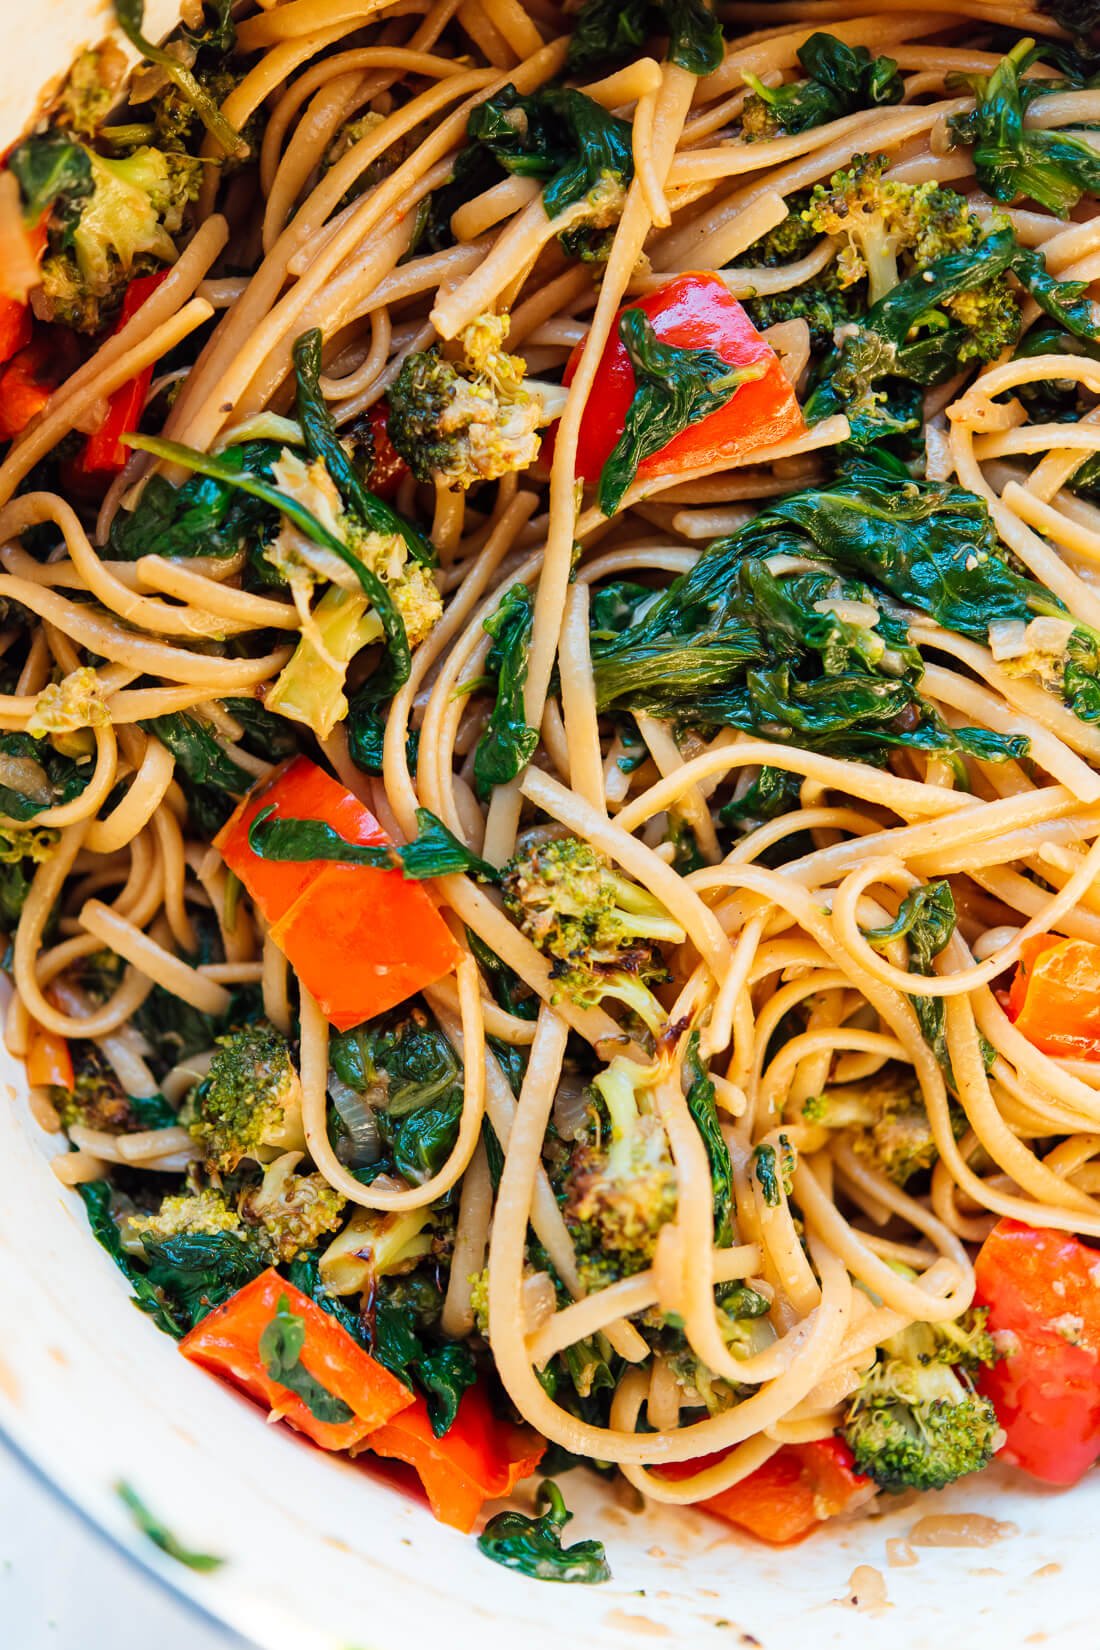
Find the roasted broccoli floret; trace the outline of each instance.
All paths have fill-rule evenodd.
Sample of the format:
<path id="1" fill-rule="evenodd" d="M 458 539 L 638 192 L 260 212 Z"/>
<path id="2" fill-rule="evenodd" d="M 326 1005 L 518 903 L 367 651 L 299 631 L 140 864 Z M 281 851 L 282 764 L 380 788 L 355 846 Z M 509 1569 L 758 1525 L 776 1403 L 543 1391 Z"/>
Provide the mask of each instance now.
<path id="1" fill-rule="evenodd" d="M 383 625 L 355 576 L 333 552 L 318 546 L 285 519 L 276 538 L 262 556 L 287 582 L 302 620 L 301 642 L 266 698 L 269 709 L 310 727 L 319 739 L 326 739 L 348 712 L 345 684 L 349 664 L 364 647 L 383 640 Z M 320 459 L 307 465 L 300 456 L 286 448 L 271 468 L 275 484 L 311 511 L 332 534 L 343 540 L 386 587 L 404 623 L 410 647 L 419 646 L 442 615 L 442 600 L 430 571 L 409 555 L 407 542 L 401 535 L 372 532 L 344 511 L 337 490 Z M 323 596 L 311 606 L 317 586 L 331 580 Z"/>
<path id="2" fill-rule="evenodd" d="M 125 56 L 114 42 L 106 41 L 97 46 L 87 48 L 77 56 L 61 91 L 52 114 L 53 123 L 75 132 L 80 138 L 91 139 L 98 134 L 113 106 L 127 68 Z"/>
<path id="3" fill-rule="evenodd" d="M 203 135 L 203 122 L 194 105 L 174 81 L 170 80 L 158 89 L 150 104 L 157 145 L 173 152 L 192 153 L 198 149 Z M 192 70 L 195 79 L 215 107 L 220 108 L 243 78 L 244 69 L 235 69 L 223 60 L 197 64 Z M 237 169 L 246 157 L 257 152 L 263 107 L 248 118 L 240 132 L 241 148 L 220 159 L 219 163 L 225 175 Z"/>
<path id="4" fill-rule="evenodd" d="M 347 1200 L 318 1173 L 298 1173 L 303 1153 L 294 1150 L 283 1153 L 266 1167 L 260 1187 L 246 1190 L 241 1196 L 238 1209 L 246 1225 L 258 1226 L 263 1241 L 275 1260 L 289 1262 L 301 1252 L 315 1247 L 323 1236 L 339 1229 Z"/>
<path id="5" fill-rule="evenodd" d="M 222 1173 L 235 1171 L 243 1158 L 268 1163 L 284 1152 L 303 1151 L 306 1145 L 301 1112 L 301 1086 L 287 1040 L 270 1024 L 256 1021 L 219 1039 L 208 1075 L 196 1091 L 191 1132 L 203 1148 L 208 1165 Z"/>
<path id="6" fill-rule="evenodd" d="M 883 1072 L 863 1082 L 835 1087 L 807 1100 L 802 1107 L 802 1120 L 846 1133 L 855 1152 L 901 1187 L 915 1175 L 933 1167 L 939 1156 L 920 1089 L 909 1068 L 887 1067 Z M 960 1139 L 968 1127 L 964 1111 L 953 1100 L 949 1105 L 953 1133 Z"/>
<path id="7" fill-rule="evenodd" d="M 263 1265 L 291 1262 L 301 1252 L 315 1248 L 323 1236 L 339 1229 L 346 1200 L 317 1173 L 297 1173 L 303 1154 L 294 1150 L 280 1155 L 265 1168 L 260 1185 L 247 1184 L 235 1191 L 209 1186 L 195 1191 L 166 1197 L 154 1215 L 131 1215 L 126 1222 L 127 1239 L 139 1239 L 146 1248 L 180 1236 L 194 1237 L 233 1234 L 256 1253 Z"/>
<path id="8" fill-rule="evenodd" d="M 33 307 L 42 319 L 61 322 L 87 334 L 97 332 L 114 319 L 129 281 L 136 274 L 176 260 L 176 248 L 172 237 L 181 229 L 188 204 L 197 197 L 201 179 L 201 164 L 191 157 L 144 146 L 119 159 L 107 158 L 80 144 L 68 144 L 67 175 L 63 187 L 44 203 L 50 206 L 48 251 L 41 265 L 42 281 L 32 294 Z M 28 209 L 36 203 L 27 199 L 27 174 L 19 175 Z M 22 148 L 25 153 L 44 140 L 30 139 Z"/>
<path id="9" fill-rule="evenodd" d="M 999 1429 L 993 1405 L 974 1390 L 965 1371 L 993 1362 L 994 1350 L 981 1312 L 967 1313 L 954 1325 L 915 1323 L 885 1344 L 850 1404 L 842 1431 L 855 1455 L 855 1467 L 888 1491 L 941 1489 L 961 1476 L 985 1468 L 999 1445 Z"/>
<path id="10" fill-rule="evenodd" d="M 465 490 L 480 481 L 490 481 L 530 465 L 539 453 L 539 430 L 560 413 L 566 391 L 525 378 L 526 362 L 502 349 L 509 325 L 508 316 L 486 315 L 469 325 L 461 334 L 462 360 L 446 360 L 436 348 L 408 356 L 389 394 L 388 434 L 420 482 L 444 482 L 453 490 Z"/>
<path id="11" fill-rule="evenodd" d="M 820 278 L 784 292 L 744 300 L 744 307 L 753 323 L 760 331 L 787 320 L 804 319 L 809 329 L 811 346 L 815 351 L 831 346 L 838 328 L 846 327 L 855 320 L 859 312 L 859 306 L 852 293 L 841 287 L 830 267 Z"/>
<path id="12" fill-rule="evenodd" d="M 667 1016 L 648 986 L 667 981 L 669 975 L 654 942 L 681 944 L 685 933 L 651 894 L 613 870 L 607 857 L 585 841 L 569 835 L 543 842 L 516 856 L 505 868 L 501 883 L 505 908 L 533 944 L 552 960 L 552 973 L 560 993 L 582 1007 L 594 1006 L 606 995 L 622 1001 L 658 1036 Z"/>
<path id="13" fill-rule="evenodd" d="M 211 1186 L 198 1191 L 167 1195 L 155 1214 L 132 1214 L 125 1220 L 125 1234 L 127 1239 L 148 1237 L 150 1241 L 158 1242 L 182 1235 L 212 1235 L 243 1232 L 243 1223 L 239 1213 L 224 1193 Z"/>
<path id="14" fill-rule="evenodd" d="M 886 155 L 856 155 L 848 169 L 838 172 L 813 190 L 803 214 L 804 221 L 817 233 L 839 236 L 845 241 L 836 261 L 841 282 L 848 285 L 867 278 L 872 305 L 892 290 L 902 277 L 898 260 L 910 260 L 918 268 L 948 253 L 968 249 L 981 239 L 981 226 L 970 214 L 964 197 L 933 182 L 911 185 L 886 179 L 883 175 L 890 161 Z"/>
<path id="15" fill-rule="evenodd" d="M 620 1055 L 594 1079 L 592 1087 L 607 1113 L 611 1132 L 603 1139 L 601 1126 L 594 1126 L 591 1137 L 576 1146 L 565 1185 L 565 1216 L 577 1243 L 580 1266 L 590 1287 L 599 1287 L 640 1270 L 651 1264 L 660 1227 L 675 1216 L 677 1199 L 676 1172 L 666 1132 L 653 1108 L 653 1087 L 658 1068 L 644 1067 Z"/>
<path id="16" fill-rule="evenodd" d="M 0 826 L 0 932 L 11 933 L 17 924 L 28 894 L 36 867 L 52 855 L 60 838 L 60 832 L 51 828 L 23 829 Z"/>
<path id="17" fill-rule="evenodd" d="M 846 1131 L 854 1150 L 898 1185 L 903 1186 L 917 1173 L 931 1169 L 938 1155 L 921 1092 L 911 1074 L 898 1068 L 887 1068 L 883 1073 L 865 1082 L 836 1087 L 806 1101 L 801 1112 L 804 1120 L 832 1130 Z"/>

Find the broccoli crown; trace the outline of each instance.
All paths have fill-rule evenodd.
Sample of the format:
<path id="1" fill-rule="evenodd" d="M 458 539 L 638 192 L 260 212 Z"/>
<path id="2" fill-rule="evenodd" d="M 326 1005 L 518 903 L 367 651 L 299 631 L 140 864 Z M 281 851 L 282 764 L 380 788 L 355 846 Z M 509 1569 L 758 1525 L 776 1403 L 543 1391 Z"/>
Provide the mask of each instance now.
<path id="1" fill-rule="evenodd" d="M 820 233 L 806 220 L 805 213 L 810 200 L 811 191 L 800 191 L 788 197 L 788 214 L 782 221 L 753 243 L 735 260 L 739 265 L 753 267 L 776 267 L 803 256 L 820 240 Z"/>
<path id="2" fill-rule="evenodd" d="M 151 100 L 150 109 L 158 146 L 177 153 L 190 154 L 198 150 L 203 134 L 203 122 L 193 103 L 172 79 L 159 87 Z M 191 73 L 214 106 L 221 107 L 243 78 L 245 71 L 220 59 L 205 63 L 200 61 L 192 67 Z M 262 106 L 249 117 L 240 131 L 243 152 L 227 154 L 218 161 L 224 176 L 240 169 L 242 160 L 257 153 L 263 115 Z"/>
<path id="3" fill-rule="evenodd" d="M 850 166 L 814 188 L 801 217 L 814 232 L 840 237 L 843 243 L 837 259 L 837 274 L 842 287 L 867 279 L 871 304 L 888 294 L 900 281 L 899 259 L 904 258 L 916 273 L 938 258 L 976 246 L 982 237 L 982 225 L 971 216 L 965 197 L 932 181 L 913 186 L 883 177 L 890 160 L 887 156 L 855 155 Z M 1008 304 L 1011 314 L 1018 315 L 1009 286 L 1003 281 L 997 285 L 997 301 Z"/>
<path id="4" fill-rule="evenodd" d="M 539 451 L 538 427 L 546 421 L 542 399 L 524 386 L 525 361 L 502 350 L 509 324 L 507 317 L 483 315 L 462 333 L 463 359 L 457 363 L 443 358 L 435 348 L 408 356 L 389 394 L 388 433 L 393 444 L 421 482 L 443 481 L 454 490 L 465 490 L 479 481 L 491 481 L 532 464 Z"/>
<path id="5" fill-rule="evenodd" d="M 284 1153 L 265 1168 L 261 1185 L 244 1193 L 239 1201 L 240 1216 L 245 1223 L 259 1227 L 262 1243 L 278 1261 L 289 1262 L 301 1252 L 315 1247 L 323 1235 L 336 1231 L 341 1224 L 346 1201 L 319 1173 L 298 1174 L 297 1169 L 303 1153 L 293 1150 Z"/>
<path id="6" fill-rule="evenodd" d="M 176 248 L 172 236 L 181 229 L 188 203 L 197 197 L 201 181 L 201 164 L 191 157 L 144 146 L 119 159 L 108 159 L 83 146 L 73 146 L 83 150 L 90 176 L 90 188 L 78 199 L 53 201 L 49 252 L 42 264 L 42 283 L 33 296 L 36 310 L 46 320 L 59 321 L 83 332 L 99 332 L 116 314 L 128 281 L 135 274 L 176 260 Z"/>
<path id="7" fill-rule="evenodd" d="M 131 1214 L 126 1219 L 126 1235 L 160 1241 L 183 1235 L 212 1235 L 226 1233 L 240 1234 L 242 1227 L 241 1217 L 224 1193 L 211 1187 L 194 1192 L 170 1195 L 164 1198 L 155 1214 Z"/>
<path id="8" fill-rule="evenodd" d="M 60 832 L 52 828 L 21 828 L 12 826 L 0 826 L 0 865 L 18 864 L 26 859 L 36 864 L 42 863 L 52 856 L 60 839 Z"/>
<path id="9" fill-rule="evenodd" d="M 843 1431 L 855 1457 L 855 1466 L 888 1491 L 943 1488 L 957 1478 L 986 1467 L 999 1444 L 999 1428 L 993 1404 L 973 1390 L 966 1372 L 993 1362 L 996 1355 L 986 1325 L 985 1311 L 965 1313 L 956 1323 L 914 1324 L 887 1342 L 849 1405 Z"/>
<path id="10" fill-rule="evenodd" d="M 131 1214 L 126 1220 L 126 1238 L 140 1240 L 143 1247 L 182 1236 L 195 1237 L 231 1234 L 241 1240 L 263 1265 L 292 1262 L 301 1252 L 315 1248 L 322 1237 L 340 1227 L 346 1200 L 317 1173 L 296 1173 L 303 1154 L 290 1150 L 266 1166 L 260 1185 L 246 1185 L 235 1194 L 228 1188 L 207 1187 L 165 1197 L 155 1214 Z"/>
<path id="11" fill-rule="evenodd" d="M 127 67 L 124 55 L 113 42 L 106 41 L 97 46 L 87 48 L 77 56 L 61 91 L 52 117 L 54 122 L 87 139 L 95 138 L 111 111 Z"/>
<path id="12" fill-rule="evenodd" d="M 681 943 L 685 934 L 653 896 L 613 870 L 607 857 L 584 840 L 569 836 L 541 842 L 515 857 L 504 869 L 501 886 L 506 910 L 538 949 L 553 959 L 553 973 L 565 994 L 585 1007 L 608 995 L 621 997 L 657 1033 L 663 1017 L 647 986 L 665 981 L 669 976 L 654 942 Z"/>
<path id="13" fill-rule="evenodd" d="M 902 1187 L 917 1173 L 931 1169 L 939 1156 L 918 1084 L 908 1070 L 894 1067 L 863 1083 L 838 1087 L 806 1101 L 801 1112 L 804 1120 L 831 1129 L 846 1131 L 855 1152 L 897 1184 Z"/>
<path id="14" fill-rule="evenodd" d="M 992 1458 L 998 1427 L 992 1403 L 977 1394 L 967 1391 L 945 1370 L 940 1378 L 952 1391 L 919 1406 L 889 1402 L 867 1406 L 850 1418 L 843 1431 L 853 1452 L 855 1469 L 868 1476 L 887 1491 L 942 1489 L 964 1475 L 983 1469 Z"/>
<path id="15" fill-rule="evenodd" d="M 812 281 L 776 294 L 744 299 L 744 307 L 753 323 L 761 331 L 780 322 L 803 318 L 809 327 L 811 347 L 816 351 L 832 346 L 836 330 L 854 322 L 861 311 L 857 296 L 851 289 L 841 284 L 833 264 Z"/>
<path id="16" fill-rule="evenodd" d="M 58 682 L 49 684 L 38 694 L 25 730 L 36 739 L 50 735 L 68 735 L 82 729 L 109 724 L 109 711 L 100 694 L 100 684 L 96 670 L 90 666 L 80 666 Z"/>
<path id="17" fill-rule="evenodd" d="M 301 1087 L 287 1040 L 270 1024 L 258 1021 L 220 1038 L 208 1075 L 197 1091 L 191 1133 L 203 1147 L 208 1164 L 221 1172 L 232 1172 L 244 1158 L 266 1163 L 286 1151 L 305 1150 L 305 1140 L 301 1114 Z"/>
<path id="18" fill-rule="evenodd" d="M 650 1094 L 657 1070 L 618 1056 L 593 1082 L 594 1093 L 605 1107 L 611 1125 L 606 1139 L 600 1127 L 575 1147 L 565 1185 L 565 1216 L 577 1241 L 582 1271 L 591 1286 L 599 1286 L 638 1271 L 651 1264 L 660 1227 L 675 1216 L 677 1201 L 676 1171 L 665 1130 L 652 1110 Z"/>

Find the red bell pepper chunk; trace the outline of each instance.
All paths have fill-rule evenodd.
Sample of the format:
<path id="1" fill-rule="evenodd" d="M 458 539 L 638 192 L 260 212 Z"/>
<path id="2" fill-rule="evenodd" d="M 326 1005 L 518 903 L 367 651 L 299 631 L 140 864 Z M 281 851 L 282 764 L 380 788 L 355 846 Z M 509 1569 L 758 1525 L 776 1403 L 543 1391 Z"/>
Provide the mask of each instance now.
<path id="1" fill-rule="evenodd" d="M 393 1007 L 452 971 L 462 952 L 424 887 L 395 870 L 326 862 L 277 862 L 260 859 L 248 844 L 248 830 L 258 812 L 273 805 L 281 816 L 326 822 L 349 841 L 375 846 L 390 841 L 374 817 L 351 793 L 307 759 L 300 756 L 250 792 L 214 841 L 229 868 L 238 876 L 270 925 L 271 935 L 335 1028 L 344 1031 Z"/>
<path id="2" fill-rule="evenodd" d="M 26 347 L 31 341 L 33 326 L 32 310 L 24 298 L 0 290 L 0 366 L 8 361 L 20 350 Z M 47 241 L 46 219 L 44 218 L 35 228 L 24 233 L 32 257 L 36 260 L 40 258 Z"/>
<path id="3" fill-rule="evenodd" d="M 32 317 L 29 305 L 0 295 L 0 364 L 5 363 L 30 342 L 32 334 Z"/>
<path id="4" fill-rule="evenodd" d="M 641 462 L 636 478 L 673 475 L 719 462 L 743 462 L 755 451 L 803 433 L 806 427 L 792 387 L 774 351 L 758 333 L 743 308 L 715 274 L 701 272 L 678 275 L 656 291 L 625 307 L 643 311 L 661 342 L 686 348 L 712 350 L 735 368 L 765 361 L 768 367 L 762 377 L 742 384 L 725 406 L 681 432 L 660 451 Z M 577 472 L 586 482 L 595 483 L 621 433 L 637 385 L 626 349 L 618 334 L 618 318 L 599 364 L 579 430 Z M 580 356 L 580 345 L 573 351 L 564 374 L 565 385 L 572 381 Z"/>
<path id="5" fill-rule="evenodd" d="M 1091 1059 L 1100 1057 L 1100 945 L 1081 939 L 1067 939 L 1051 934 L 1036 936 L 1024 944 L 1008 998 L 1008 1013 L 1022 1034 L 1040 1050 L 1051 1055 Z"/>
<path id="6" fill-rule="evenodd" d="M 842 1439 L 833 1437 L 804 1444 L 785 1445 L 749 1476 L 697 1505 L 758 1538 L 778 1547 L 804 1541 L 824 1520 L 854 1508 L 873 1497 L 876 1488 L 870 1480 L 854 1470 L 852 1453 Z M 662 1476 L 678 1480 L 691 1476 L 725 1458 L 726 1451 L 659 1469 Z"/>
<path id="7" fill-rule="evenodd" d="M 180 1341 L 180 1348 L 186 1357 L 237 1386 L 269 1409 L 273 1418 L 284 1419 L 326 1450 L 343 1450 L 357 1444 L 414 1401 L 409 1389 L 360 1347 L 334 1319 L 272 1269 L 268 1269 L 210 1313 Z M 342 1401 L 353 1413 L 349 1420 L 336 1423 L 319 1419 L 302 1396 L 269 1374 L 259 1344 L 284 1299 L 289 1310 L 304 1326 L 305 1336 L 298 1359 L 300 1367 L 332 1397 Z"/>
<path id="8" fill-rule="evenodd" d="M 465 1391 L 452 1426 L 442 1438 L 435 1438 L 424 1399 L 420 1398 L 371 1435 L 364 1447 L 373 1454 L 411 1464 L 419 1477 L 436 1519 L 468 1534 L 486 1501 L 510 1495 L 519 1481 L 533 1474 L 546 1448 L 545 1440 L 526 1428 L 511 1426 L 495 1417 L 479 1384 Z"/>
<path id="9" fill-rule="evenodd" d="M 402 480 L 409 472 L 408 464 L 393 446 L 388 434 L 389 404 L 383 399 L 373 404 L 367 414 L 372 440 L 373 455 L 367 482 L 368 489 L 385 500 L 392 500 Z"/>
<path id="10" fill-rule="evenodd" d="M 14 439 L 46 405 L 55 389 L 77 365 L 79 351 L 73 334 L 63 327 L 47 326 L 35 329 L 31 341 L 14 355 L 0 371 L 0 442 Z"/>
<path id="11" fill-rule="evenodd" d="M 1008 1439 L 997 1457 L 1048 1483 L 1071 1486 L 1100 1458 L 1100 1252 L 1074 1236 L 1057 1231 L 1033 1229 L 1017 1221 L 1001 1219 L 985 1241 L 976 1260 L 977 1301 L 989 1308 L 988 1327 L 1003 1355 L 992 1368 L 981 1370 L 977 1386 L 993 1403 Z"/>
<path id="12" fill-rule="evenodd" d="M 32 1020 L 25 1063 L 28 1081 L 32 1087 L 60 1088 L 71 1092 L 74 1087 L 74 1068 L 68 1040 Z"/>
<path id="13" fill-rule="evenodd" d="M 109 398 L 105 417 L 97 430 L 90 436 L 78 461 L 78 467 L 85 475 L 98 473 L 119 474 L 124 467 L 132 450 L 121 441 L 122 436 L 138 428 L 153 377 L 154 367 L 150 364 L 116 390 Z M 120 332 L 168 275 L 168 269 L 148 275 L 137 277 L 129 283 L 114 333 Z"/>

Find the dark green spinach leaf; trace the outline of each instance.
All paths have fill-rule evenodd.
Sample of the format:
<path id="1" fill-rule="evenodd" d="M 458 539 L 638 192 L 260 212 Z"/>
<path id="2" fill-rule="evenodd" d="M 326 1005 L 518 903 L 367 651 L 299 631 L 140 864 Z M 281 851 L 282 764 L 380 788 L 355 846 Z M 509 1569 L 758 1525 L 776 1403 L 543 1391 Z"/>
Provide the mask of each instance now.
<path id="1" fill-rule="evenodd" d="M 536 1506 L 538 1516 L 531 1518 L 516 1511 L 504 1511 L 491 1518 L 477 1541 L 480 1551 L 495 1562 L 534 1579 L 566 1583 L 598 1584 L 612 1579 L 603 1544 L 595 1539 L 585 1540 L 563 1549 L 560 1535 L 572 1517 L 556 1484 L 547 1479 L 540 1485 Z"/>
<path id="2" fill-rule="evenodd" d="M 361 865 L 384 869 L 401 869 L 406 878 L 420 880 L 452 874 L 472 874 L 485 881 L 498 881 L 497 870 L 464 846 L 436 816 L 424 809 L 417 810 L 418 836 L 407 845 L 353 843 L 322 821 L 279 816 L 274 804 L 258 811 L 249 828 L 249 847 L 258 857 L 271 861 L 296 862 L 321 861 Z"/>
<path id="3" fill-rule="evenodd" d="M 538 731 L 526 724 L 524 701 L 529 648 L 533 624 L 533 599 L 526 585 L 517 583 L 506 591 L 494 613 L 484 620 L 484 628 L 495 642 L 488 657 L 488 670 L 497 677 L 497 698 L 476 748 L 473 767 L 476 792 L 485 801 L 495 786 L 507 784 L 519 774 L 534 754 L 538 741 Z"/>
<path id="4" fill-rule="evenodd" d="M 330 1392 L 301 1364 L 300 1357 L 305 1344 L 306 1328 L 304 1320 L 291 1310 L 287 1295 L 281 1295 L 277 1304 L 276 1313 L 260 1335 L 258 1348 L 261 1360 L 269 1377 L 297 1395 L 315 1418 L 325 1424 L 340 1425 L 353 1419 L 355 1413 L 344 1401 Z"/>

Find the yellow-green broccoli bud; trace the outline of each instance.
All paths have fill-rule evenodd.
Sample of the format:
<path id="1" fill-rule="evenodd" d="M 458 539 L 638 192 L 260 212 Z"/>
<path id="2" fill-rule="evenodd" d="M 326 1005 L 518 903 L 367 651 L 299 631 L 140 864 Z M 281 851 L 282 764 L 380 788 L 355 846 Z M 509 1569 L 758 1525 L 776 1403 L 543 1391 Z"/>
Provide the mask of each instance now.
<path id="1" fill-rule="evenodd" d="M 323 1236 L 339 1229 L 347 1200 L 318 1173 L 298 1174 L 297 1169 L 303 1154 L 297 1150 L 285 1152 L 266 1167 L 260 1188 L 244 1192 L 240 1202 L 240 1215 L 246 1223 L 259 1225 L 265 1245 L 277 1261 L 290 1262 L 302 1251 L 314 1248 Z"/>
<path id="2" fill-rule="evenodd" d="M 504 869 L 501 886 L 506 910 L 534 945 L 553 960 L 553 973 L 561 993 L 582 1006 L 592 1006 L 607 995 L 624 1001 L 657 1036 L 665 1020 L 663 1008 L 648 987 L 669 977 L 655 942 L 682 944 L 685 932 L 650 893 L 613 870 L 607 857 L 585 841 L 569 836 L 542 842 L 515 857 Z"/>
<path id="3" fill-rule="evenodd" d="M 121 159 L 109 159 L 85 149 L 92 188 L 71 207 L 77 214 L 62 251 L 52 251 L 42 262 L 42 285 L 34 290 L 34 306 L 43 319 L 62 322 L 86 333 L 97 331 L 115 314 L 130 276 L 151 264 L 175 262 L 176 249 L 172 236 L 180 230 L 188 203 L 196 199 L 201 183 L 201 165 L 193 158 L 143 146 Z"/>
<path id="4" fill-rule="evenodd" d="M 182 1235 L 210 1235 L 242 1232 L 241 1216 L 223 1193 L 213 1188 L 206 1188 L 197 1192 L 171 1195 L 165 1197 L 155 1215 L 130 1214 L 125 1221 L 126 1238 L 139 1238 L 146 1236 L 153 1240 L 161 1241 Z"/>
<path id="5" fill-rule="evenodd" d="M 301 640 L 266 699 L 267 708 L 307 726 L 324 741 L 348 712 L 345 684 L 349 664 L 363 648 L 384 639 L 381 622 L 354 573 L 335 553 L 314 543 L 285 519 L 276 538 L 263 556 L 287 582 L 301 619 Z M 442 600 L 430 571 L 410 557 L 404 537 L 370 531 L 344 513 L 337 489 L 320 459 L 308 464 L 297 454 L 286 448 L 271 469 L 276 485 L 310 510 L 333 536 L 342 539 L 384 584 L 404 622 L 410 647 L 420 645 L 442 615 Z M 331 581 L 321 599 L 311 606 L 313 592 L 324 581 Z"/>
<path id="6" fill-rule="evenodd" d="M 463 358 L 457 362 L 442 357 L 436 348 L 408 356 L 389 394 L 388 434 L 420 482 L 443 482 L 453 490 L 465 490 L 479 481 L 490 481 L 530 465 L 539 453 L 538 429 L 552 421 L 564 403 L 564 390 L 525 379 L 526 362 L 502 349 L 509 325 L 508 318 L 485 314 L 469 325 L 461 335 Z"/>
<path id="7" fill-rule="evenodd" d="M 660 1228 L 675 1216 L 677 1201 L 676 1171 L 665 1129 L 652 1109 L 652 1088 L 657 1070 L 619 1056 L 594 1080 L 593 1088 L 606 1107 L 610 1123 L 610 1138 L 580 1145 L 574 1153 L 566 1186 L 565 1216 L 577 1240 L 583 1273 L 586 1255 L 594 1264 L 593 1284 L 612 1282 L 608 1263 L 616 1276 L 627 1276 L 651 1264 Z"/>
<path id="8" fill-rule="evenodd" d="M 95 138 L 112 110 L 127 68 L 126 58 L 121 50 L 110 40 L 86 49 L 75 58 L 52 115 L 53 123 L 68 128 L 84 139 Z"/>
<path id="9" fill-rule="evenodd" d="M 232 1172 L 245 1158 L 265 1163 L 288 1151 L 304 1150 L 306 1145 L 301 1112 L 301 1086 L 287 1040 L 267 1022 L 257 1022 L 219 1039 L 208 1076 L 197 1091 L 191 1133 L 203 1148 L 208 1165 L 224 1173 Z"/>
<path id="10" fill-rule="evenodd" d="M 71 735 L 79 730 L 108 725 L 111 713 L 102 698 L 98 674 L 92 666 L 82 666 L 69 673 L 61 681 L 47 685 L 38 695 L 26 726 L 26 732 L 36 738 Z"/>
<path id="11" fill-rule="evenodd" d="M 987 1465 L 1002 1439 L 993 1405 L 973 1390 L 966 1374 L 956 1372 L 993 1360 L 993 1347 L 982 1320 L 963 1318 L 958 1325 L 915 1324 L 887 1342 L 850 1403 L 843 1430 L 855 1457 L 855 1467 L 888 1491 L 938 1489 Z"/>
<path id="12" fill-rule="evenodd" d="M 901 1187 L 916 1174 L 931 1169 L 939 1156 L 918 1083 L 907 1069 L 890 1067 L 866 1082 L 833 1088 L 804 1102 L 802 1120 L 845 1133 L 855 1152 Z"/>

